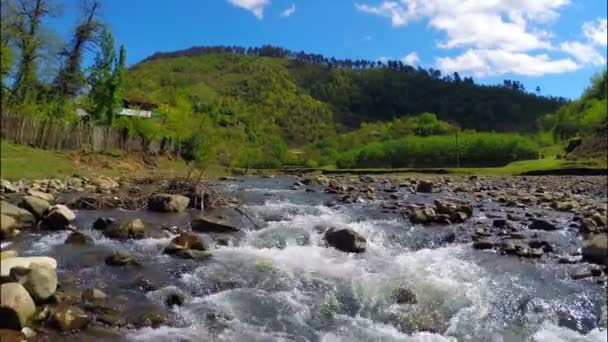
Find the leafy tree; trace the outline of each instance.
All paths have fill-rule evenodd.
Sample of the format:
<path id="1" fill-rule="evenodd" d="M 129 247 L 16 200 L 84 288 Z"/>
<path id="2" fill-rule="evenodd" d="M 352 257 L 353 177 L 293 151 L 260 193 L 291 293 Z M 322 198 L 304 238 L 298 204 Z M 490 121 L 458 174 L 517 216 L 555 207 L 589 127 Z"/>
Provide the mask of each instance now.
<path id="1" fill-rule="evenodd" d="M 83 0 L 81 4 L 82 17 L 75 30 L 71 42 L 65 46 L 61 54 L 64 59 L 63 64 L 54 82 L 55 91 L 59 97 L 63 97 L 74 98 L 84 85 L 86 81 L 83 71 L 81 69 L 81 65 L 84 52 L 88 44 L 93 41 L 102 25 L 97 17 L 100 9 L 100 0 L 93 0 L 87 1 Z"/>

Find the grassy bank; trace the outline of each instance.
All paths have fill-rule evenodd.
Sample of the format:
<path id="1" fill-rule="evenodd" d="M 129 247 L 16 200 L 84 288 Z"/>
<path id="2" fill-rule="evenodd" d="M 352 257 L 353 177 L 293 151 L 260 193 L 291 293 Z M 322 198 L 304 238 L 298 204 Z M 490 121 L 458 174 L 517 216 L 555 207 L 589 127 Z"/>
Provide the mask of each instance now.
<path id="1" fill-rule="evenodd" d="M 32 179 L 65 177 L 75 174 L 86 176 L 100 175 L 113 176 L 134 176 L 184 174 L 188 173 L 188 167 L 182 160 L 172 160 L 165 158 L 156 158 L 156 166 L 146 165 L 140 156 L 112 151 L 105 153 L 94 153 L 78 151 L 60 151 L 40 149 L 1 141 L 0 146 L 0 176 L 4 179 Z M 211 169 L 211 174 L 222 173 L 217 170 Z"/>

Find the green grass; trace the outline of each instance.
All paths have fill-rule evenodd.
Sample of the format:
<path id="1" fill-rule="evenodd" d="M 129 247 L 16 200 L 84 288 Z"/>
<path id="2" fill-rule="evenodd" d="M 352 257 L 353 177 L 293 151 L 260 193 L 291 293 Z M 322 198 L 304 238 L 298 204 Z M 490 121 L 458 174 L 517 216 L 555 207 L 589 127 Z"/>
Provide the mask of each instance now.
<path id="1" fill-rule="evenodd" d="M 19 179 L 24 178 L 31 179 L 55 177 L 70 175 L 77 173 L 82 173 L 82 170 L 78 168 L 60 152 L 33 148 L 27 146 L 12 144 L 5 141 L 0 141 L 0 174 L 3 179 Z"/>

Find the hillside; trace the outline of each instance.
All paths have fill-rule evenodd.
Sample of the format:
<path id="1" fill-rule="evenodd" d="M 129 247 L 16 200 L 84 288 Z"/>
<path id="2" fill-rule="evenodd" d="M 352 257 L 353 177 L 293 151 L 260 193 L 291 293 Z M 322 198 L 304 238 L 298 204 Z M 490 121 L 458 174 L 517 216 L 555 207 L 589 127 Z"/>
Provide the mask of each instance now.
<path id="1" fill-rule="evenodd" d="M 335 162 L 336 153 L 350 148 L 340 136 L 348 132 L 358 132 L 361 124 L 375 122 L 396 125 L 408 124 L 399 120 L 413 117 L 423 113 L 433 113 L 437 119 L 452 128 L 484 131 L 532 133 L 537 129 L 537 120 L 566 103 L 564 99 L 544 97 L 526 92 L 520 82 L 507 80 L 504 85 L 490 86 L 477 85 L 472 78 L 462 78 L 457 74 L 442 76 L 439 70 L 415 68 L 396 61 L 380 62 L 329 59 L 319 55 L 296 53 L 276 47 L 265 46 L 260 48 L 216 47 L 196 48 L 168 53 L 158 53 L 135 65 L 129 70 L 125 96 L 159 104 L 160 122 L 136 124 L 154 126 L 135 129 L 156 135 L 171 134 L 185 142 L 185 156 L 232 166 L 275 166 L 309 161 L 314 164 Z M 298 148 L 305 156 L 288 153 L 290 148 Z M 132 128 L 134 122 L 124 122 L 123 124 Z"/>
<path id="2" fill-rule="evenodd" d="M 297 54 L 280 48 L 270 47 L 247 49 L 232 47 L 211 47 L 156 54 L 133 67 L 130 74 L 134 91 L 150 95 L 153 100 L 164 101 L 174 94 L 174 90 L 181 90 L 191 101 L 205 105 L 221 105 L 222 99 L 239 97 L 247 104 L 269 101 L 283 112 L 289 112 L 293 117 L 302 114 L 297 110 L 310 108 L 292 108 L 292 99 L 297 98 L 307 106 L 312 106 L 323 113 L 321 120 L 329 120 L 324 110 L 329 109 L 334 120 L 342 126 L 356 128 L 363 122 L 394 119 L 406 115 L 413 115 L 425 112 L 435 113 L 439 119 L 458 123 L 461 127 L 479 130 L 514 131 L 531 131 L 535 129 L 535 120 L 547 113 L 554 111 L 564 103 L 564 99 L 542 97 L 524 91 L 522 85 L 515 81 L 506 81 L 504 86 L 483 86 L 475 84 L 472 78 L 461 78 L 458 74 L 442 76 L 439 70 L 415 68 L 396 61 L 388 63 L 329 59 L 319 55 Z M 309 100 L 306 94 L 326 105 Z"/>
<path id="3" fill-rule="evenodd" d="M 544 129 L 549 130 L 557 141 L 569 142 L 566 150 L 568 159 L 595 158 L 606 159 L 606 154 L 608 150 L 607 136 L 608 130 L 608 71 L 604 70 L 593 79 L 590 86 L 586 89 L 580 99 L 564 105 L 555 112 L 545 116 L 540 122 Z"/>

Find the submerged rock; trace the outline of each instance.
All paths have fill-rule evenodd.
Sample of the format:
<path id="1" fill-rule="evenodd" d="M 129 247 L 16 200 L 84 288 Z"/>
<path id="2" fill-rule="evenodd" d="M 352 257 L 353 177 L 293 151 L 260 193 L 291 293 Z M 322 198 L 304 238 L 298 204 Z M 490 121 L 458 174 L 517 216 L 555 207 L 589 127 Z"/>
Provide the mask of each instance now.
<path id="1" fill-rule="evenodd" d="M 53 320 L 61 331 L 72 331 L 81 329 L 85 327 L 89 322 L 89 318 L 84 311 L 76 307 L 68 306 L 61 306 L 56 308 L 53 314 Z"/>
<path id="2" fill-rule="evenodd" d="M 190 201 L 188 197 L 180 195 L 162 194 L 155 194 L 148 199 L 148 209 L 152 211 L 161 212 L 181 212 L 186 210 Z"/>
<path id="3" fill-rule="evenodd" d="M 349 228 L 330 228 L 324 235 L 325 241 L 331 246 L 341 251 L 349 253 L 360 253 L 365 252 L 366 248 L 366 239 L 361 235 L 355 231 Z"/>
<path id="4" fill-rule="evenodd" d="M 228 225 L 217 222 L 202 216 L 200 216 L 191 221 L 191 226 L 192 230 L 201 232 L 228 233 L 238 232 L 239 230 L 238 228 Z"/>
<path id="5" fill-rule="evenodd" d="M 181 251 L 188 250 L 195 250 L 204 251 L 208 250 L 208 247 L 204 240 L 199 236 L 195 234 L 191 233 L 182 233 L 173 239 L 167 247 L 165 248 L 164 253 L 169 254 L 175 254 Z"/>
<path id="6" fill-rule="evenodd" d="M 555 225 L 551 223 L 546 220 L 534 220 L 530 226 L 529 225 L 529 229 L 534 230 L 538 230 L 553 231 L 558 229 Z"/>
<path id="7" fill-rule="evenodd" d="M 394 291 L 393 296 L 394 299 L 397 304 L 416 304 L 417 302 L 416 294 L 410 289 L 406 287 L 399 287 Z"/>
<path id="8" fill-rule="evenodd" d="M 72 232 L 66 239 L 64 243 L 67 244 L 85 245 L 89 245 L 94 244 L 94 239 L 90 236 L 86 234 L 79 232 Z"/>
<path id="9" fill-rule="evenodd" d="M 35 313 L 36 309 L 34 302 L 27 290 L 20 283 L 5 283 L 0 286 L 0 329 L 4 329 L 21 330 Z"/>
<path id="10" fill-rule="evenodd" d="M 106 258 L 105 261 L 106 265 L 113 266 L 127 266 L 131 265 L 136 266 L 141 266 L 141 264 L 138 260 L 131 256 L 127 254 L 118 252 L 111 255 Z"/>

